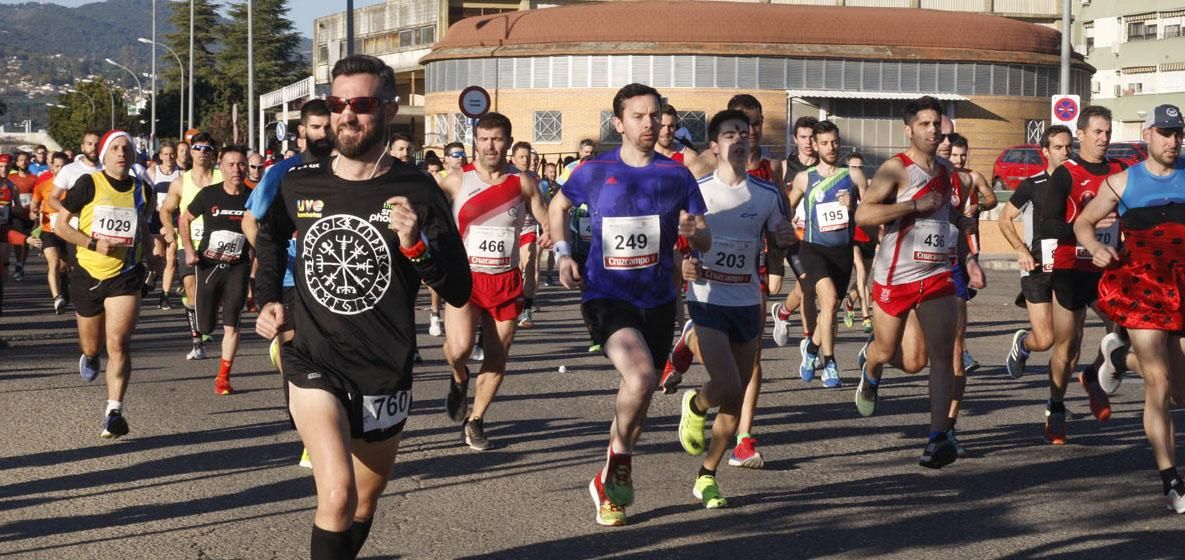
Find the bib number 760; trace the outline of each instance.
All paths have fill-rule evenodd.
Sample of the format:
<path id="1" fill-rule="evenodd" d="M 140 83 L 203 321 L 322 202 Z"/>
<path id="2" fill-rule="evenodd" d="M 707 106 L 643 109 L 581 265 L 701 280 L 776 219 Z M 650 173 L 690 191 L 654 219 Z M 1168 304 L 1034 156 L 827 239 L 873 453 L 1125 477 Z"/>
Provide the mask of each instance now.
<path id="1" fill-rule="evenodd" d="M 363 432 L 369 432 L 375 430 L 382 430 L 390 428 L 407 419 L 411 401 L 410 391 L 399 391 L 389 395 L 372 395 L 363 396 Z"/>

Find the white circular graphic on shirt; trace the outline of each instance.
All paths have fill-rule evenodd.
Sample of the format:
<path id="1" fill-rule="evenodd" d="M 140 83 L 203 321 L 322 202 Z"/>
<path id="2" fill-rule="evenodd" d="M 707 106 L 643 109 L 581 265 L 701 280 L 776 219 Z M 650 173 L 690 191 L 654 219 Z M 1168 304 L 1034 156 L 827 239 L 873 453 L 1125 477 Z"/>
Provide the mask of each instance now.
<path id="1" fill-rule="evenodd" d="M 340 214 L 321 218 L 312 225 L 303 237 L 302 258 L 305 276 L 309 290 L 317 302 L 336 314 L 355 315 L 372 309 L 382 298 L 391 284 L 393 264 L 389 247 L 378 230 L 367 221 L 351 215 Z"/>

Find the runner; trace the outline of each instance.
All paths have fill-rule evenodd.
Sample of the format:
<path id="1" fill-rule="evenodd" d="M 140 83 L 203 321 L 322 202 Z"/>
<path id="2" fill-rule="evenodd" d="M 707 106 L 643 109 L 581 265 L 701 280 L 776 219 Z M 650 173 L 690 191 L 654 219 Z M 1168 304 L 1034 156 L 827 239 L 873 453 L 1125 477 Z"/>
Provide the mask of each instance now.
<path id="1" fill-rule="evenodd" d="M 99 158 L 99 143 L 104 132 L 94 129 L 89 129 L 84 132 L 80 145 L 80 154 L 71 162 L 64 166 L 54 179 L 54 190 L 51 197 L 46 199 L 53 210 L 60 214 L 63 209 L 61 201 L 65 196 L 66 191 L 70 190 L 80 177 L 93 173 L 102 169 L 102 165 Z"/>
<path id="2" fill-rule="evenodd" d="M 192 167 L 193 158 L 190 149 L 190 143 L 187 141 L 181 141 L 176 144 L 177 162 L 177 166 L 183 171 L 189 171 Z"/>
<path id="3" fill-rule="evenodd" d="M 265 168 L 263 157 L 258 152 L 251 152 L 247 160 L 247 175 L 242 182 L 250 191 L 257 187 L 262 178 Z"/>
<path id="4" fill-rule="evenodd" d="M 872 323 L 870 311 L 869 278 L 872 262 L 879 240 L 879 228 L 866 228 L 856 227 L 853 236 L 855 243 L 853 250 L 853 261 L 855 274 L 854 283 L 850 288 L 842 305 L 845 311 L 844 326 L 851 328 L 854 324 L 854 308 L 857 301 L 861 309 L 861 324 L 865 334 L 872 334 Z M 859 152 L 851 152 L 845 158 L 844 164 L 850 171 L 858 171 L 864 176 L 864 158 Z M 863 182 L 857 184 L 860 198 L 862 200 L 869 182 L 866 176 Z"/>
<path id="5" fill-rule="evenodd" d="M 224 181 L 198 191 L 180 217 L 180 241 L 185 251 L 186 264 L 196 269 L 196 314 L 199 333 L 210 335 L 216 326 L 220 306 L 224 331 L 221 343 L 220 369 L 215 380 L 215 395 L 228 395 L 234 392 L 228 378 L 239 346 L 239 325 L 241 314 L 247 300 L 248 281 L 251 270 L 250 250 L 242 230 L 242 223 L 249 194 L 244 183 L 247 170 L 247 149 L 241 145 L 223 148 L 219 166 Z M 199 216 L 204 224 L 199 244 L 194 245 L 191 225 Z"/>
<path id="6" fill-rule="evenodd" d="M 557 179 L 558 184 L 563 186 L 570 177 L 573 171 L 584 162 L 592 158 L 596 155 L 596 142 L 586 137 L 579 142 L 577 156 L 573 161 L 565 164 Z"/>
<path id="7" fill-rule="evenodd" d="M 155 206 L 151 188 L 130 174 L 134 153 L 130 136 L 124 131 L 112 130 L 101 139 L 98 154 L 105 168 L 77 178 L 61 202 L 63 209 L 55 226 L 55 234 L 75 246 L 70 283 L 71 298 L 76 310 L 80 348 L 79 372 L 84 381 L 91 381 L 100 373 L 100 351 L 106 346 L 108 362 L 106 368 L 107 400 L 101 437 L 111 439 L 123 436 L 129 432 L 124 401 L 131 373 L 130 341 L 137 321 L 145 268 L 142 262 L 147 236 L 147 219 Z M 77 228 L 71 223 L 74 217 L 78 218 Z"/>
<path id="8" fill-rule="evenodd" d="M 944 143 L 949 145 L 949 160 L 955 169 L 970 176 L 971 184 L 959 186 L 964 192 L 960 198 L 965 201 L 964 209 L 957 217 L 960 227 L 967 234 L 958 236 L 956 253 L 958 257 L 953 263 L 952 277 L 956 285 L 957 302 L 959 309 L 958 335 L 956 341 L 956 356 L 960 358 L 956 364 L 956 374 L 953 406 L 956 412 L 965 386 L 965 373 L 977 370 L 981 366 L 966 348 L 965 340 L 966 320 L 966 303 L 975 297 L 977 290 L 986 288 L 986 276 L 978 265 L 979 243 L 979 215 L 982 211 L 994 209 L 998 200 L 983 174 L 965 167 L 969 157 L 969 143 L 966 137 L 956 133 L 946 135 Z"/>
<path id="9" fill-rule="evenodd" d="M 544 160 L 542 167 L 542 176 L 540 182 L 540 189 L 544 194 L 545 200 L 550 201 L 559 187 L 555 180 L 557 175 L 557 166 L 553 163 L 548 163 Z M 553 279 L 555 268 L 555 256 L 554 251 L 546 248 L 547 252 L 547 272 L 543 275 L 543 285 L 550 287 L 555 286 Z"/>
<path id="10" fill-rule="evenodd" d="M 5 174 L 9 181 L 17 188 L 21 210 L 15 216 L 15 228 L 27 235 L 33 231 L 36 222 L 32 219 L 32 201 L 34 189 L 37 182 L 37 175 L 29 171 L 30 156 L 28 152 L 18 151 L 14 158 L 12 172 Z M 28 247 L 24 244 L 14 246 L 17 259 L 12 272 L 14 280 L 21 281 L 24 277 L 24 266 L 29 255 Z"/>
<path id="11" fill-rule="evenodd" d="M 696 153 L 676 143 L 675 135 L 678 128 L 678 113 L 674 106 L 667 104 L 663 106 L 655 152 L 682 164 L 687 165 L 694 163 Z M 684 301 L 686 292 L 686 285 L 682 274 L 681 267 L 677 266 L 673 269 L 673 280 L 677 296 L 675 323 L 677 328 L 685 325 Z M 669 359 L 663 373 L 664 393 L 666 377 L 672 372 Z M 682 245 L 686 242 L 680 239 L 677 249 L 686 250 Z M 706 170 L 704 174 L 714 172 L 714 167 L 710 170 Z"/>
<path id="12" fill-rule="evenodd" d="M 297 234 L 295 323 L 301 325 L 291 346 L 284 347 L 284 373 L 290 415 L 312 457 L 318 497 L 310 548 L 311 560 L 355 558 L 368 536 L 378 500 L 390 478 L 400 438 L 412 400 L 412 353 L 415 348 L 414 299 L 421 277 L 453 305 L 462 305 L 469 299 L 470 275 L 462 260 L 448 257 L 465 253 L 443 196 L 424 174 L 387 156 L 381 132 L 396 116 L 394 72 L 376 57 L 353 55 L 337 61 L 332 72 L 331 95 L 326 98 L 339 153 L 335 159 L 303 165 L 285 174 L 280 192 L 259 228 L 259 300 L 262 306 L 256 331 L 267 340 L 275 337 L 286 322 L 281 293 L 289 238 Z M 358 264 L 348 276 L 343 265 Z M 340 251 L 344 262 L 328 257 Z"/>
<path id="13" fill-rule="evenodd" d="M 452 203 L 452 212 L 465 245 L 472 276 L 472 295 L 466 304 L 445 307 L 446 341 L 444 351 L 453 372 L 446 400 L 446 413 L 453 421 L 462 422 L 462 441 L 472 449 L 483 451 L 492 446 L 484 432 L 484 419 L 505 376 L 508 356 L 523 305 L 523 277 L 517 261 L 519 254 L 517 243 L 526 213 L 531 213 L 540 224 L 546 221 L 546 208 L 535 177 L 506 164 L 506 151 L 512 141 L 512 126 L 508 118 L 493 111 L 478 119 L 474 127 L 476 156 L 474 164 L 465 166 L 462 173 L 450 173 L 439 185 Z M 475 329 L 495 335 L 485 339 L 472 410 L 467 412 L 470 375 L 466 363 L 475 344 Z M 549 236 L 544 232 L 544 243 L 549 244 Z"/>
<path id="14" fill-rule="evenodd" d="M 29 166 L 29 172 L 39 177 L 43 173 L 50 170 L 51 165 L 49 152 L 47 146 L 39 144 L 35 148 L 33 152 L 33 159 Z"/>
<path id="15" fill-rule="evenodd" d="M 916 309 L 922 340 L 912 337 L 907 339 L 914 353 L 923 345 L 930 365 L 929 388 L 931 415 L 929 440 L 918 463 L 923 467 L 940 468 L 957 460 L 957 447 L 948 437 L 953 361 L 956 306 L 948 250 L 953 203 L 958 194 L 951 177 L 958 173 L 936 158 L 942 109 L 941 103 L 932 97 L 924 96 L 906 104 L 904 118 L 910 149 L 888 160 L 878 169 L 856 214 L 856 225 L 862 227 L 884 226 L 884 237 L 874 259 L 873 293 L 876 303 L 873 319 L 874 337 L 868 346 L 855 399 L 856 408 L 862 416 L 875 414 L 883 365 L 889 362 L 901 344 L 910 312 Z"/>
<path id="16" fill-rule="evenodd" d="M 66 242 L 54 233 L 54 227 L 59 215 L 51 209 L 47 199 L 53 195 L 55 177 L 67 163 L 66 154 L 56 151 L 50 159 L 51 168 L 40 176 L 35 187 L 32 208 L 35 213 L 35 222 L 40 222 L 41 232 L 42 252 L 46 259 L 48 267 L 47 276 L 55 313 L 59 315 L 63 313 L 68 302 L 68 282 L 67 273 L 69 268 L 66 259 Z"/>
<path id="17" fill-rule="evenodd" d="M 710 378 L 700 390 L 689 389 L 683 395 L 678 437 L 685 451 L 693 455 L 706 454 L 693 488 L 693 493 L 709 509 L 727 507 L 727 502 L 716 483 L 716 471 L 738 427 L 747 387 L 758 368 L 760 337 L 764 320 L 764 295 L 758 271 L 758 260 L 766 234 L 776 234 L 776 244 L 787 245 L 796 241 L 780 189 L 774 184 L 753 177 L 745 170 L 750 160 L 749 134 L 751 122 L 743 111 L 725 110 L 715 115 L 708 125 L 709 148 L 716 157 L 718 167 L 714 173 L 699 180 L 699 187 L 707 207 L 706 221 L 712 233 L 711 250 L 702 261 L 694 257 L 684 261 L 684 274 L 691 282 L 688 294 L 688 306 L 695 328 L 694 352 L 703 359 Z M 708 409 L 720 407 L 713 422 L 711 446 L 706 446 L 704 429 Z"/>
<path id="18" fill-rule="evenodd" d="M 538 241 L 541 227 L 531 212 L 527 212 L 518 239 L 519 262 L 521 267 L 522 281 L 523 308 L 517 319 L 517 327 L 530 329 L 534 327 L 533 314 L 536 308 L 534 300 L 539 280 L 539 255 L 540 249 Z M 519 170 L 519 175 L 529 175 L 536 183 L 544 209 L 545 216 L 548 197 L 537 174 L 530 170 L 531 157 L 533 150 L 528 142 L 521 141 L 515 143 L 510 151 L 512 165 Z"/>
<path id="19" fill-rule="evenodd" d="M 1185 288 L 1185 262 L 1181 248 L 1185 238 L 1185 164 L 1180 158 L 1181 143 L 1185 136 L 1185 121 L 1178 106 L 1160 105 L 1147 114 L 1142 135 L 1148 149 L 1148 158 L 1124 172 L 1109 177 L 1072 226 L 1079 245 L 1090 253 L 1093 265 L 1105 271 L 1098 287 L 1100 309 L 1126 330 L 1146 384 L 1143 422 L 1161 478 L 1167 507 L 1178 514 L 1185 513 L 1185 486 L 1175 462 L 1175 428 L 1169 406 L 1185 402 L 1185 312 L 1182 307 L 1182 292 Z M 1117 209 L 1126 248 L 1121 252 L 1098 236 L 1101 228 Z"/>
<path id="20" fill-rule="evenodd" d="M 158 211 L 165 243 L 178 243 L 174 216 L 181 208 L 187 208 L 201 189 L 224 180 L 216 166 L 217 154 L 212 136 L 203 132 L 192 137 L 190 148 L 193 167 L 171 183 L 163 204 Z M 183 302 L 190 330 L 192 345 L 191 351 L 186 356 L 186 360 L 200 360 L 206 357 L 205 349 L 196 314 L 196 271 L 183 255 L 179 253 L 177 265 L 178 272 L 181 277 L 185 296 Z M 204 229 L 204 220 L 199 216 L 189 223 L 190 241 L 193 246 L 200 245 Z"/>
<path id="21" fill-rule="evenodd" d="M 464 167 L 468 164 L 463 144 L 459 142 L 451 142 L 444 147 L 444 155 L 443 168 L 433 176 L 439 183 L 451 173 L 462 173 Z M 430 309 L 429 336 L 438 337 L 445 335 L 444 329 L 445 325 L 441 315 L 442 303 L 441 298 L 432 288 L 428 287 L 430 294 Z M 476 359 L 483 354 L 482 348 L 474 346 L 473 355 Z"/>
<path id="22" fill-rule="evenodd" d="M 813 334 L 807 327 L 805 317 L 815 317 L 817 313 L 815 294 L 809 293 L 812 288 L 798 270 L 796 274 L 795 290 L 785 298 L 784 302 L 771 307 L 771 316 L 774 324 L 773 339 L 778 346 L 785 346 L 790 342 L 789 321 L 792 314 L 801 307 L 804 338 L 811 338 Z M 818 164 L 819 158 L 812 145 L 814 126 L 820 121 L 813 117 L 801 117 L 796 120 L 793 128 L 796 152 L 787 158 L 785 180 L 788 192 L 791 184 L 797 175 Z M 801 244 L 794 244 L 784 257 L 779 254 L 770 255 L 767 264 L 769 271 L 769 288 L 771 294 L 780 293 L 782 281 L 785 274 L 785 263 L 788 259 L 793 264 L 801 259 L 796 253 L 801 249 Z M 805 206 L 795 211 L 793 222 L 800 240 L 805 237 Z"/>
<path id="23" fill-rule="evenodd" d="M 566 240 L 556 245 L 562 284 L 567 288 L 583 285 L 582 312 L 595 343 L 599 344 L 622 377 L 617 397 L 606 463 L 588 485 L 596 508 L 597 524 L 618 526 L 626 523 L 625 508 L 633 502 L 631 458 L 641 432 L 659 371 L 670 348 L 675 296 L 671 275 L 676 234 L 685 236 L 694 250 L 705 251 L 710 247 L 710 233 L 702 215 L 707 210 L 693 176 L 685 167 L 654 152 L 661 115 L 662 98 L 655 89 L 641 84 L 629 84 L 618 91 L 613 100 L 614 126 L 622 136 L 622 146 L 599 156 L 576 169 L 552 202 L 549 212 L 551 231 L 568 233 L 564 220 L 572 207 L 587 204 L 590 212 L 591 246 L 583 275 Z"/>
<path id="24" fill-rule="evenodd" d="M 813 332 L 812 336 L 804 338 L 800 344 L 802 360 L 799 370 L 801 378 L 808 382 L 813 380 L 821 357 L 823 368 L 822 382 L 825 387 L 836 388 L 843 386 L 834 354 L 836 319 L 840 291 L 849 285 L 853 266 L 853 224 L 849 218 L 854 213 L 859 195 L 858 185 L 865 182 L 863 172 L 839 165 L 840 131 L 831 121 L 821 121 L 815 125 L 812 147 L 819 160 L 818 164 L 795 176 L 791 183 L 790 206 L 796 210 L 804 200 L 805 237 L 799 255 L 805 275 L 804 294 L 815 294 L 818 298 L 818 316 L 803 315 L 805 330 Z"/>
<path id="25" fill-rule="evenodd" d="M 0 154 L 0 228 L 7 232 L 11 231 L 23 234 L 19 225 L 19 217 L 27 211 L 21 203 L 20 194 L 16 186 L 9 178 L 13 160 L 12 156 L 8 154 Z M 8 264 L 8 247 L 0 244 L 0 277 L 3 276 Z M 0 243 L 5 243 L 7 234 L 0 236 Z M 14 280 L 16 275 L 14 271 Z"/>
<path id="26" fill-rule="evenodd" d="M 1098 301 L 1098 285 L 1102 272 L 1092 261 L 1090 252 L 1077 248 L 1072 225 L 1088 202 L 1095 197 L 1106 178 L 1124 170 L 1121 163 L 1107 160 L 1105 154 L 1111 138 L 1111 111 L 1101 106 L 1088 106 L 1082 109 L 1077 124 L 1080 151 L 1053 172 L 1047 188 L 1034 193 L 1036 220 L 1042 244 L 1041 262 L 1052 262 L 1051 283 L 1054 299 L 1052 310 L 1054 343 L 1050 358 L 1050 398 L 1046 409 L 1045 440 L 1054 445 L 1064 444 L 1067 439 L 1064 399 L 1071 373 L 1079 359 L 1086 309 Z M 1092 414 L 1102 422 L 1110 418 L 1111 411 L 1108 397 L 1098 384 L 1098 369 L 1104 358 L 1099 356 L 1079 374 L 1078 379 L 1089 397 Z M 1097 223 L 1099 240 L 1113 247 L 1119 247 L 1119 227 L 1116 214 L 1112 213 Z"/>
<path id="27" fill-rule="evenodd" d="M 411 138 L 402 133 L 397 133 L 392 136 L 390 143 L 389 155 L 394 158 L 405 163 L 414 163 L 412 159 L 412 150 L 413 150 Z"/>
<path id="28" fill-rule="evenodd" d="M 153 255 L 158 257 L 161 269 L 156 272 L 161 275 L 163 282 L 157 308 L 165 310 L 172 309 L 170 295 L 177 270 L 177 241 L 166 242 L 162 230 L 159 212 L 150 217 L 150 231 L 153 236 Z M 163 142 L 158 154 L 160 162 L 148 171 L 149 180 L 153 186 L 157 208 L 163 208 L 172 183 L 179 178 L 182 172 L 177 163 L 177 148 L 173 142 Z"/>
<path id="29" fill-rule="evenodd" d="M 1016 380 L 1023 375 L 1026 363 L 1032 352 L 1045 352 L 1053 346 L 1052 298 L 1051 275 L 1054 263 L 1041 261 L 1042 240 L 1036 233 L 1035 216 L 1041 215 L 1036 209 L 1038 202 L 1036 193 L 1047 188 L 1051 174 L 1069 158 L 1073 137 L 1072 131 L 1064 125 L 1054 125 L 1045 129 L 1039 142 L 1048 166 L 1043 171 L 1022 181 L 1009 199 L 998 220 L 1001 233 L 1016 252 L 1021 276 L 1021 293 L 1018 299 L 1027 309 L 1031 330 L 1020 329 L 1014 333 L 1011 348 L 1006 359 L 1006 371 Z M 1019 215 L 1023 221 L 1024 240 L 1018 235 L 1012 222 Z"/>

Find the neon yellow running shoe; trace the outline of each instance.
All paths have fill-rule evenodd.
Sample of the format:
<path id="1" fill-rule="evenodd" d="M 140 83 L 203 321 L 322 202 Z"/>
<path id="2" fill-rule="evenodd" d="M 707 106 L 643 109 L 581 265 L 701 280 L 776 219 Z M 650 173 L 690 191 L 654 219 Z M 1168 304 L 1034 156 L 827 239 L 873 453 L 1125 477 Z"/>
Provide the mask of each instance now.
<path id="1" fill-rule="evenodd" d="M 724 508 L 728 506 L 727 500 L 721 495 L 715 477 L 711 475 L 701 475 L 696 480 L 693 489 L 694 496 L 702 501 L 706 509 L 715 509 Z"/>
<path id="2" fill-rule="evenodd" d="M 280 349 L 281 347 L 279 337 L 275 337 L 271 342 L 269 346 L 269 356 L 272 366 L 278 370 L 280 369 Z"/>
<path id="3" fill-rule="evenodd" d="M 678 438 L 682 446 L 687 453 L 694 456 L 703 454 L 705 450 L 705 428 L 706 414 L 702 415 L 694 413 L 691 406 L 698 392 L 694 390 L 686 390 L 683 395 L 681 408 L 682 412 L 678 429 Z"/>
<path id="4" fill-rule="evenodd" d="M 299 463 L 298 463 L 300 467 L 312 469 L 312 465 L 310 456 L 308 452 L 307 448 L 302 450 L 302 454 Z"/>

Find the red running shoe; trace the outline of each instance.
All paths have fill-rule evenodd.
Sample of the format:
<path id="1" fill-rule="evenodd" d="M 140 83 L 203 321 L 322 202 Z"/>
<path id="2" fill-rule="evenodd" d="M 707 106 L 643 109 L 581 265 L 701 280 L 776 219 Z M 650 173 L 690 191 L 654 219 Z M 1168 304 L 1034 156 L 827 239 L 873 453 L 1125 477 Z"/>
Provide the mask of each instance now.
<path id="1" fill-rule="evenodd" d="M 215 389 L 214 391 L 216 395 L 230 395 L 234 392 L 229 382 L 229 376 L 217 376 L 215 382 Z"/>
<path id="2" fill-rule="evenodd" d="M 1110 407 L 1109 398 L 1097 382 L 1092 383 L 1085 380 L 1085 372 L 1080 372 L 1078 376 L 1079 383 L 1081 384 L 1089 397 L 1089 404 L 1092 415 L 1102 422 L 1109 420 L 1112 412 Z"/>
<path id="3" fill-rule="evenodd" d="M 754 437 L 742 437 L 740 441 L 732 451 L 728 461 L 729 466 L 759 469 L 763 467 L 763 458 L 760 452 L 755 449 L 757 441 Z"/>
<path id="4" fill-rule="evenodd" d="M 693 355 L 688 344 L 688 337 L 692 331 L 693 325 L 692 321 L 688 320 L 684 325 L 681 333 L 679 337 L 672 348 L 669 361 L 673 368 L 680 374 L 685 372 L 689 369 L 693 359 Z"/>

